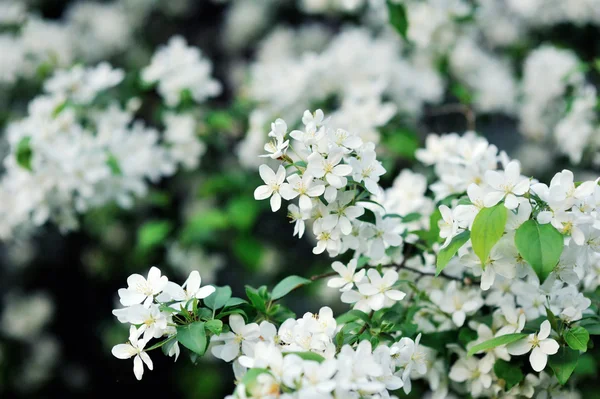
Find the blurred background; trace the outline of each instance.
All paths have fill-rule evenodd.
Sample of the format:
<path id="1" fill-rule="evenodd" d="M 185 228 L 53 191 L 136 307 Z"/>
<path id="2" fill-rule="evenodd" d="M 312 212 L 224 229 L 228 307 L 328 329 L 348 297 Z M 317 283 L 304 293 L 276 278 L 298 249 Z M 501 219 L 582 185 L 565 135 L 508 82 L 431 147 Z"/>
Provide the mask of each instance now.
<path id="1" fill-rule="evenodd" d="M 151 265 L 157 265 L 170 279 L 182 283 L 192 270 L 199 270 L 204 284 L 231 285 L 235 296 L 242 296 L 244 285 L 272 285 L 287 274 L 308 276 L 326 271 L 332 260 L 312 254 L 312 242 L 294 237 L 284 209 L 272 214 L 267 202 L 254 201 L 252 193 L 260 183 L 256 170 L 270 124 L 278 116 L 297 123 L 305 109 L 323 108 L 342 127 L 359 130 L 363 138 L 379 142 L 380 157 L 388 171 L 381 183 L 388 188 L 403 168 L 425 171 L 413 158 L 428 133 L 476 131 L 523 163 L 524 173 L 547 178 L 564 167 L 574 168 L 578 180 L 597 177 L 600 166 L 597 87 L 600 75 L 600 0 L 472 0 L 439 0 L 392 2 L 404 6 L 407 25 L 393 18 L 392 9 L 384 0 L 125 0 L 103 1 L 47 0 L 0 0 L 0 131 L 7 132 L 12 123 L 28 115 L 28 103 L 42 92 L 43 82 L 57 70 L 77 64 L 92 66 L 103 60 L 136 76 L 150 61 L 154 51 L 178 34 L 212 63 L 212 74 L 223 86 L 221 94 L 191 108 L 198 121 L 197 134 L 206 147 L 198 166 L 149 184 L 148 191 L 126 210 L 114 202 L 77 213 L 77 228 L 65 231 L 56 223 L 18 226 L 5 236 L 0 246 L 0 397 L 99 397 L 108 394 L 122 395 L 221 398 L 233 391 L 231 366 L 207 356 L 195 365 L 184 355 L 174 365 L 172 357 L 153 356 L 154 368 L 140 383 L 133 377 L 131 361 L 119 361 L 110 354 L 111 346 L 126 341 L 127 331 L 110 312 L 119 305 L 116 294 L 131 273 L 145 274 Z M 343 310 L 335 292 L 313 284 L 308 301 L 292 294 L 287 302 L 298 315 L 326 304 Z M 136 88 L 118 95 L 143 98 L 145 104 L 135 116 L 151 126 L 160 126 L 160 95 Z M 0 139 L 0 157 L 15 157 L 6 133 Z M 595 376 L 596 362 L 591 354 L 582 373 Z M 0 202 L 8 203 L 7 192 L 0 190 Z M 411 396 L 423 395 L 417 386 Z"/>

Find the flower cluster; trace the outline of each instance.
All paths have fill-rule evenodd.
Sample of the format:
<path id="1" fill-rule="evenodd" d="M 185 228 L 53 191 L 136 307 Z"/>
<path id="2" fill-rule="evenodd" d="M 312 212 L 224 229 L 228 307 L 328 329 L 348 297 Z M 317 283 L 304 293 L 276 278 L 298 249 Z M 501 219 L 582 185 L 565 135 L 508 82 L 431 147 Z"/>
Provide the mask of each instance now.
<path id="1" fill-rule="evenodd" d="M 70 230 L 77 227 L 77 214 L 116 201 L 121 207 L 131 207 L 134 197 L 146 195 L 149 181 L 156 182 L 162 177 L 172 175 L 178 167 L 195 168 L 206 148 L 197 138 L 197 117 L 191 113 L 168 111 L 163 113 L 164 134 L 134 117 L 142 101 L 136 97 L 128 98 L 124 106 L 109 92 L 118 90 L 125 77 L 124 70 L 112 68 L 108 63 L 87 68 L 78 65 L 68 70 L 58 70 L 44 84 L 45 93 L 30 101 L 28 117 L 10 124 L 7 129 L 10 151 L 4 160 L 5 173 L 0 182 L 0 193 L 5 200 L 0 207 L 0 237 L 11 237 L 16 229 L 32 225 L 41 225 L 51 218 L 63 230 Z"/>
<path id="2" fill-rule="evenodd" d="M 357 255 L 364 254 L 376 261 L 384 258 L 386 248 L 399 246 L 402 242 L 401 232 L 393 221 L 384 218 L 380 209 L 371 210 L 374 220 L 369 222 L 360 219 L 365 213 L 366 206 L 364 201 L 371 195 L 381 194 L 378 180 L 385 170 L 376 158 L 374 143 L 366 143 L 354 133 L 331 126 L 320 109 L 313 113 L 306 111 L 302 119 L 305 128 L 287 133 L 287 125 L 281 118 L 274 122 L 270 134 L 273 140 L 265 145 L 266 157 L 283 161 L 275 173 L 268 165 L 261 165 L 259 172 L 265 184 L 257 188 L 254 194 L 255 198 L 261 200 L 270 197 L 272 210 L 277 211 L 281 205 L 281 198 L 288 200 L 298 199 L 298 205 L 290 204 L 288 210 L 296 234 L 301 238 L 308 222 L 312 222 L 312 231 L 317 242 L 313 252 L 318 255 L 326 250 L 331 257 L 353 249 Z"/>
<path id="3" fill-rule="evenodd" d="M 158 91 L 167 105 L 173 107 L 180 103 L 183 92 L 187 90 L 195 102 L 200 103 L 221 93 L 221 86 L 219 82 L 212 78 L 212 65 L 210 61 L 204 58 L 198 48 L 188 46 L 184 38 L 180 36 L 173 36 L 167 46 L 158 49 L 154 55 L 149 66 L 141 71 L 142 80 L 148 84 L 158 84 Z"/>
<path id="4" fill-rule="evenodd" d="M 145 348 L 149 340 L 165 336 L 171 341 L 177 333 L 173 323 L 173 313 L 183 309 L 191 310 L 197 301 L 206 298 L 214 292 L 215 288 L 209 285 L 201 288 L 201 277 L 197 271 L 193 271 L 182 286 L 168 280 L 167 276 L 163 276 L 158 268 L 152 266 L 146 278 L 138 274 L 133 274 L 127 279 L 128 287 L 119 290 L 120 304 L 126 307 L 112 311 L 120 322 L 131 324 L 129 332 L 129 341 L 124 344 L 119 344 L 112 348 L 113 355 L 120 359 L 128 359 L 134 356 L 134 374 L 139 381 L 143 374 L 143 362 L 152 371 L 153 364 L 147 352 L 150 348 Z M 168 355 L 178 357 L 180 350 L 178 344 L 175 340 L 169 348 Z"/>

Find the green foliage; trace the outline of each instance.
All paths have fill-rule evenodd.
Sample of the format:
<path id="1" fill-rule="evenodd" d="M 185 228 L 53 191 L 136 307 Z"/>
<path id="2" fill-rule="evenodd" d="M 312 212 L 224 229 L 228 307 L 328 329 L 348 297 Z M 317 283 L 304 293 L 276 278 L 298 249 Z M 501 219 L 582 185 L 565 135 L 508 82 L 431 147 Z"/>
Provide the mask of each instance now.
<path id="1" fill-rule="evenodd" d="M 212 319 L 214 320 L 210 320 L 205 323 L 205 328 L 211 332 L 216 335 L 220 335 L 222 331 L 223 327 L 223 323 L 222 321 L 217 319 Z"/>
<path id="2" fill-rule="evenodd" d="M 436 262 L 436 277 L 440 274 L 449 262 L 463 245 L 470 239 L 470 233 L 467 229 L 453 238 L 449 245 L 442 249 L 438 254 Z"/>
<path id="3" fill-rule="evenodd" d="M 220 308 L 224 307 L 231 297 L 232 291 L 229 286 L 225 286 L 221 287 L 216 287 L 216 290 L 209 296 L 204 299 L 204 304 L 211 309 L 216 310 L 220 309 Z"/>
<path id="4" fill-rule="evenodd" d="M 588 332 L 584 327 L 579 326 L 568 329 L 564 334 L 565 341 L 571 349 L 581 351 L 586 351 L 588 342 L 590 337 Z"/>
<path id="5" fill-rule="evenodd" d="M 540 224 L 535 220 L 528 220 L 517 229 L 515 236 L 515 244 L 523 259 L 529 263 L 539 277 L 541 281 L 545 280 L 557 264 L 564 248 L 564 240 L 562 234 L 550 224 Z"/>
<path id="6" fill-rule="evenodd" d="M 33 154 L 32 150 L 30 146 L 31 137 L 27 136 L 24 137 L 18 142 L 15 154 L 16 154 L 16 160 L 18 165 L 27 170 L 32 171 L 31 161 Z"/>
<path id="7" fill-rule="evenodd" d="M 401 3 L 394 3 L 388 0 L 387 5 L 389 17 L 389 22 L 404 39 L 408 41 L 408 35 L 407 37 L 408 27 L 408 18 L 406 10 L 405 5 Z"/>
<path id="8" fill-rule="evenodd" d="M 262 244 L 256 238 L 249 236 L 240 236 L 242 237 L 237 237 L 233 243 L 233 252 L 237 259 L 247 268 L 254 271 L 259 270 L 263 257 L 264 249 Z"/>
<path id="9" fill-rule="evenodd" d="M 255 308 L 260 312 L 266 313 L 266 299 L 262 296 L 259 293 L 259 291 L 249 286 L 245 287 L 246 294 L 252 305 Z"/>
<path id="10" fill-rule="evenodd" d="M 141 251 L 146 252 L 154 249 L 162 244 L 168 236 L 172 229 L 172 223 L 167 220 L 155 220 L 144 223 L 138 230 L 137 237 L 137 246 Z"/>
<path id="11" fill-rule="evenodd" d="M 580 353 L 580 352 L 565 346 L 560 348 L 557 354 L 550 356 L 548 362 L 556 377 L 561 385 L 565 384 L 575 369 L 577 365 Z"/>
<path id="12" fill-rule="evenodd" d="M 215 238 L 214 234 L 229 227 L 229 219 L 225 213 L 218 209 L 212 209 L 200 212 L 191 217 L 183 228 L 180 234 L 180 240 L 184 245 L 188 245 L 199 242 L 205 242 Z"/>
<path id="13" fill-rule="evenodd" d="M 272 299 L 275 300 L 279 299 L 286 295 L 290 292 L 300 287 L 311 283 L 312 281 L 308 279 L 298 276 L 292 275 L 285 278 L 281 281 L 273 288 L 272 295 Z"/>
<path id="14" fill-rule="evenodd" d="M 228 299 L 224 307 L 226 308 L 238 306 L 239 305 L 248 304 L 248 302 L 240 298 L 234 297 Z"/>
<path id="15" fill-rule="evenodd" d="M 391 133 L 383 138 L 383 143 L 388 150 L 404 159 L 413 160 L 415 157 L 415 153 L 420 144 L 417 135 L 413 131 L 406 129 L 402 129 L 391 132 Z"/>
<path id="16" fill-rule="evenodd" d="M 177 334 L 176 336 L 179 343 L 193 352 L 201 356 L 206 352 L 207 344 L 207 340 L 205 328 L 205 323 L 200 321 L 177 327 Z"/>
<path id="17" fill-rule="evenodd" d="M 499 358 L 494 365 L 494 371 L 497 377 L 505 381 L 505 385 L 504 387 L 505 391 L 509 391 L 510 389 L 524 380 L 524 376 L 522 372 L 520 367 L 510 363 Z"/>
<path id="18" fill-rule="evenodd" d="M 227 205 L 227 212 L 231 225 L 237 229 L 243 231 L 249 230 L 254 224 L 259 213 L 260 207 L 260 203 L 249 196 L 233 198 Z"/>
<path id="19" fill-rule="evenodd" d="M 493 207 L 487 208 L 483 208 L 476 216 L 471 229 L 471 239 L 474 252 L 480 259 L 484 268 L 491 251 L 495 244 L 499 241 L 503 234 L 507 219 L 507 210 L 502 202 Z"/>
<path id="20" fill-rule="evenodd" d="M 528 336 L 528 334 L 522 333 L 516 333 L 512 334 L 508 334 L 493 338 L 489 340 L 483 342 L 472 347 L 468 352 L 468 356 L 472 356 L 473 354 L 500 346 L 509 344 L 516 341 Z"/>

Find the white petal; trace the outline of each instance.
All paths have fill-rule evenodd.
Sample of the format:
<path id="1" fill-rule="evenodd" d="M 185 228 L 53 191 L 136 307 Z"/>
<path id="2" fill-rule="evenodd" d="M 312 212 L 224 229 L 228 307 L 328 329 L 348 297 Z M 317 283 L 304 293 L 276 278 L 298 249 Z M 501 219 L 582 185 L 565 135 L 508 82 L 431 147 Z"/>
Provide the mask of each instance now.
<path id="1" fill-rule="evenodd" d="M 281 206 L 281 195 L 280 197 L 279 193 L 274 193 L 270 200 L 270 203 L 272 211 L 275 212 L 279 210 Z"/>
<path id="2" fill-rule="evenodd" d="M 141 380 L 143 375 L 143 364 L 141 359 L 140 356 L 136 356 L 134 359 L 134 373 L 135 377 L 139 380 Z"/>
<path id="3" fill-rule="evenodd" d="M 526 337 L 522 339 L 507 345 L 507 350 L 509 354 L 519 356 L 517 355 L 522 355 L 530 351 L 532 347 L 532 345 L 529 340 L 529 337 Z"/>
<path id="4" fill-rule="evenodd" d="M 237 334 L 242 334 L 243 330 L 243 329 L 246 325 L 244 320 L 243 317 L 237 314 L 231 314 L 229 318 L 229 323 L 232 331 Z"/>
<path id="5" fill-rule="evenodd" d="M 113 347 L 111 353 L 112 351 L 113 357 L 114 356 L 119 359 L 126 359 L 130 358 L 134 355 L 136 354 L 136 350 L 129 344 L 118 344 Z"/>
<path id="6" fill-rule="evenodd" d="M 538 339 L 542 340 L 546 339 L 550 335 L 551 329 L 551 325 L 549 321 L 548 320 L 544 320 L 540 326 L 540 331 L 537 335 Z"/>
<path id="7" fill-rule="evenodd" d="M 257 187 L 254 192 L 254 198 L 257 200 L 263 200 L 269 197 L 273 192 L 273 191 L 270 186 L 266 185 L 262 185 L 262 186 Z"/>
<path id="8" fill-rule="evenodd" d="M 215 292 L 215 287 L 213 286 L 208 285 L 208 286 L 203 287 L 196 291 L 195 297 L 199 299 L 203 299 L 211 295 L 211 294 Z"/>
<path id="9" fill-rule="evenodd" d="M 542 351 L 548 355 L 552 355 L 557 353 L 559 349 L 559 344 L 553 339 L 545 339 L 539 342 L 539 344 Z"/>
<path id="10" fill-rule="evenodd" d="M 531 365 L 534 370 L 538 372 L 542 371 L 545 367 L 547 363 L 547 356 L 542 350 L 540 347 L 535 347 L 531 353 L 529 358 Z"/>
<path id="11" fill-rule="evenodd" d="M 276 181 L 276 176 L 274 171 L 268 166 L 266 164 L 262 164 L 259 168 L 259 173 L 263 181 L 267 184 L 269 184 Z"/>

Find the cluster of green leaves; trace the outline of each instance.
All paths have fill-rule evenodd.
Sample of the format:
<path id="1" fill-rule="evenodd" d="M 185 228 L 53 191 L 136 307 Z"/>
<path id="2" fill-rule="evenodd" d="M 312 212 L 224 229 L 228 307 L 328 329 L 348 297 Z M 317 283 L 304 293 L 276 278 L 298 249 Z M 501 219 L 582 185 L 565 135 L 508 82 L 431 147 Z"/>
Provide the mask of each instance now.
<path id="1" fill-rule="evenodd" d="M 276 285 L 270 293 L 265 285 L 257 289 L 246 285 L 245 292 L 248 300 L 232 296 L 232 289 L 228 286 L 216 287 L 216 291 L 202 301 L 195 299 L 191 300 L 179 309 L 173 308 L 169 303 L 161 305 L 161 310 L 173 313 L 173 320 L 176 325 L 177 334 L 158 343 L 147 349 L 151 350 L 162 347 L 164 352 L 168 353 L 175 340 L 192 352 L 194 358 L 205 354 L 211 336 L 230 331 L 227 323 L 229 315 L 238 314 L 248 322 L 258 322 L 265 320 L 278 324 L 296 316 L 290 309 L 281 304 L 276 302 L 294 290 L 311 283 L 313 281 L 297 276 L 288 276 Z"/>
<path id="2" fill-rule="evenodd" d="M 542 282 L 549 276 L 558 263 L 564 247 L 564 237 L 552 224 L 540 224 L 536 219 L 530 219 L 523 223 L 516 231 L 514 241 L 520 255 L 533 269 Z M 475 218 L 470 231 L 464 231 L 454 237 L 450 243 L 439 252 L 437 259 L 437 274 L 441 273 L 448 263 L 463 245 L 470 239 L 472 244 L 473 250 L 480 260 L 484 268 L 488 260 L 490 253 L 493 248 L 503 236 L 509 210 L 508 211 L 502 202 L 492 207 L 482 209 Z"/>

